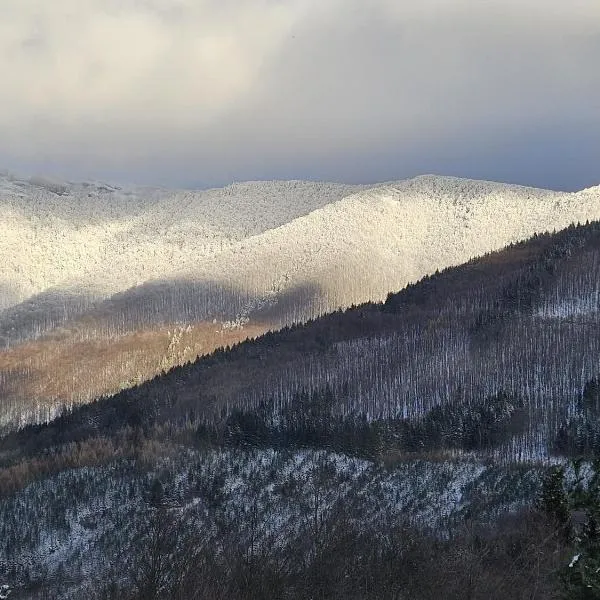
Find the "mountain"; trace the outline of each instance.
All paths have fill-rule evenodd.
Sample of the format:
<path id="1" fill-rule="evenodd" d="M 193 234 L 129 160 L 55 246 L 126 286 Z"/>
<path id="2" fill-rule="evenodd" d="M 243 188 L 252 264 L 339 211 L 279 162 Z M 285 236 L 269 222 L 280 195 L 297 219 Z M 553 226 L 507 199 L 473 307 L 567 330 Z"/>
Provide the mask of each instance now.
<path id="1" fill-rule="evenodd" d="M 572 454 L 594 455 L 600 448 L 600 342 L 597 333 L 600 322 L 600 221 L 529 239 L 427 277 L 379 302 L 371 302 L 271 332 L 172 369 L 130 389 L 77 408 L 46 425 L 31 425 L 0 438 L 0 567 L 23 598 L 57 597 L 150 597 L 142 584 L 160 571 L 162 595 L 186 597 L 262 598 L 266 589 L 284 597 L 383 597 L 462 598 L 467 586 L 473 598 L 513 598 L 516 580 L 526 596 L 556 597 L 556 570 L 576 554 L 554 521 L 546 521 L 534 507 L 546 485 L 546 468 Z"/>
<path id="2" fill-rule="evenodd" d="M 212 352 L 216 348 L 365 301 L 377 301 L 428 274 L 538 233 L 600 217 L 600 188 L 569 194 L 494 183 L 428 176 L 368 188 L 306 182 L 253 182 L 200 192 L 118 187 L 95 183 L 60 183 L 37 178 L 26 180 L 3 177 L 0 198 L 4 218 L 0 227 L 0 287 L 2 291 L 0 333 L 6 349 L 0 353 L 0 390 L 6 398 L 0 420 L 6 428 L 49 419 L 62 409 L 137 384 L 171 367 Z"/>
<path id="3" fill-rule="evenodd" d="M 309 415 L 315 401 L 325 412 L 319 417 L 330 425 L 338 418 L 365 418 L 367 422 L 398 423 L 426 419 L 440 409 L 457 411 L 491 402 L 506 403 L 507 417 L 517 410 L 521 422 L 503 434 L 501 443 L 474 444 L 477 449 L 489 451 L 497 458 L 541 459 L 554 453 L 560 427 L 577 412 L 586 386 L 600 375 L 600 341 L 596 335 L 600 314 L 600 223 L 571 227 L 555 234 L 545 234 L 436 274 L 387 297 L 385 303 L 369 303 L 262 336 L 173 369 L 149 381 L 83 407 L 39 430 L 39 444 L 66 443 L 113 432 L 128 426 L 149 429 L 171 423 L 173 427 L 191 431 L 207 426 L 221 436 L 232 414 L 262 412 L 266 429 L 291 417 L 294 407 Z M 37 429 L 5 438 L 8 447 L 21 437 L 37 447 Z"/>
<path id="4" fill-rule="evenodd" d="M 3 216 L 1 227 L 2 238 L 0 276 L 3 292 L 1 309 L 51 290 L 74 290 L 91 295 L 106 296 L 146 281 L 167 278 L 176 270 L 211 255 L 236 242 L 286 223 L 362 188 L 358 186 L 295 181 L 283 182 L 247 182 L 204 191 L 169 190 L 134 186 L 124 187 L 94 182 L 80 183 L 57 182 L 37 177 L 26 179 L 5 175 L 0 177 L 0 206 Z"/>

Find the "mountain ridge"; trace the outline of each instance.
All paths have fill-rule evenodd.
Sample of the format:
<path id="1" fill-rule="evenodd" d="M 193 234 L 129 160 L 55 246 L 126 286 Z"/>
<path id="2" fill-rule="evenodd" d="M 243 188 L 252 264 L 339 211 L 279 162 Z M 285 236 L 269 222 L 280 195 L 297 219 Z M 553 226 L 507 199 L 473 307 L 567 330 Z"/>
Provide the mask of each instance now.
<path id="1" fill-rule="evenodd" d="M 578 297 L 590 307 L 584 319 L 597 323 L 600 283 L 591 276 L 600 267 L 600 224 L 596 222 L 586 226 L 570 227 L 555 234 L 545 234 L 424 279 L 389 297 L 384 304 L 369 303 L 239 344 L 229 352 L 219 351 L 106 399 L 77 410 L 73 417 L 37 431 L 55 444 L 65 430 L 83 440 L 89 435 L 106 435 L 117 427 L 163 425 L 170 420 L 184 428 L 213 420 L 221 424 L 234 409 L 254 411 L 260 406 L 293 407 L 299 393 L 321 393 L 325 387 L 331 389 L 334 415 L 364 413 L 370 419 L 408 417 L 417 420 L 437 406 L 451 406 L 458 401 L 474 407 L 483 398 L 505 391 L 510 397 L 528 407 L 530 424 L 496 455 L 513 461 L 520 443 L 520 454 L 538 460 L 553 451 L 553 437 L 562 419 L 574 411 L 585 382 L 600 375 L 597 340 L 591 327 L 582 327 L 581 315 L 564 315 L 552 310 L 556 303 L 569 298 L 573 289 L 578 289 Z"/>
<path id="2" fill-rule="evenodd" d="M 53 415 L 61 405 L 70 406 L 121 390 L 127 383 L 145 378 L 217 347 L 225 337 L 229 343 L 313 318 L 350 305 L 380 300 L 425 276 L 533 235 L 600 217 L 600 187 L 569 194 L 505 184 L 429 175 L 367 187 L 295 181 L 242 183 L 197 194 L 152 189 L 147 196 L 126 196 L 127 188 L 98 186 L 95 193 L 110 200 L 103 209 L 93 208 L 91 221 L 68 220 L 73 202 L 86 201 L 83 196 L 70 197 L 52 192 L 59 183 L 38 181 L 43 192 L 32 194 L 28 216 L 18 210 L 22 199 L 0 195 L 0 209 L 24 229 L 13 228 L 8 236 L 0 237 L 0 267 L 0 307 L 0 338 L 7 350 L 0 352 L 0 391 L 13 409 L 22 401 L 25 409 Z M 42 279 L 49 264 L 48 278 L 62 278 L 63 286 L 55 285 L 19 303 L 10 281 L 36 286 L 29 269 L 38 269 Z M 175 353 L 169 331 L 189 327 L 195 334 Z M 13 360 L 22 344 L 30 344 L 30 359 L 18 369 Z M 103 368 L 88 378 L 89 388 L 74 385 L 96 360 Z M 132 353 L 105 362 L 113 343 Z M 130 341 L 152 338 L 147 356 Z M 58 355 L 65 366 L 64 378 L 56 372 Z M 84 265 L 91 252 L 95 258 L 86 275 Z M 22 181 L 24 191 L 34 184 Z M 5 218 L 0 228 L 10 229 Z M 129 205 L 118 204 L 125 197 Z"/>
<path id="3" fill-rule="evenodd" d="M 62 275 L 51 275 L 48 284 L 31 288 L 38 293 L 50 288 L 76 289 L 82 285 L 90 289 L 102 286 L 105 282 L 116 281 L 108 287 L 114 289 L 113 293 L 152 279 L 167 279 L 185 271 L 195 277 L 210 277 L 197 267 L 198 260 L 210 263 L 224 249 L 243 249 L 246 240 L 284 227 L 284 231 L 294 233 L 291 224 L 300 219 L 299 224 L 304 223 L 302 219 L 313 213 L 315 219 L 337 216 L 331 206 L 352 208 L 352 203 L 363 203 L 376 198 L 380 200 L 387 194 L 389 198 L 401 202 L 421 203 L 428 199 L 434 206 L 437 199 L 442 207 L 446 201 L 456 206 L 464 206 L 467 212 L 480 206 L 479 200 L 484 196 L 487 202 L 493 202 L 495 193 L 514 195 L 518 193 L 528 199 L 538 197 L 553 198 L 559 200 L 569 198 L 572 204 L 585 202 L 587 196 L 593 196 L 587 200 L 593 204 L 597 201 L 595 195 L 598 190 L 591 188 L 584 194 L 567 194 L 513 185 L 456 178 L 427 175 L 407 180 L 387 182 L 369 187 L 359 185 L 356 193 L 346 193 L 353 187 L 340 184 L 316 184 L 298 181 L 280 182 L 255 182 L 234 184 L 225 188 L 216 188 L 200 192 L 204 194 L 219 192 L 226 195 L 231 190 L 248 191 L 248 187 L 272 185 L 293 189 L 296 185 L 305 186 L 311 191 L 314 185 L 324 185 L 326 192 L 333 192 L 329 186 L 340 186 L 338 198 L 331 201 L 331 195 L 313 202 L 313 206 L 306 206 L 291 219 L 279 217 L 263 226 L 247 229 L 243 235 L 238 224 L 238 233 L 223 230 L 228 217 L 211 226 L 205 215 L 198 215 L 206 220 L 197 222 L 202 227 L 193 226 L 185 208 L 171 211 L 169 198 L 150 202 L 150 215 L 136 217 L 130 224 L 112 225 L 106 233 L 100 236 L 98 243 L 106 245 L 109 239 L 114 239 L 117 246 L 116 255 L 105 247 L 102 262 L 82 279 L 81 274 L 90 269 L 82 262 L 86 258 L 81 248 L 86 248 L 86 240 L 96 235 L 88 223 L 81 232 L 71 233 L 73 239 L 65 244 L 61 253 L 60 245 L 56 248 L 51 244 L 41 250 L 44 255 L 63 256 L 74 255 L 72 267 L 63 260 L 59 265 L 56 261 L 50 263 L 50 268 Z M 21 241 L 13 251 L 12 268 L 5 265 L 2 284 L 6 287 L 19 280 L 18 273 L 24 273 L 27 278 L 28 268 L 19 264 L 15 256 L 27 256 L 38 240 L 21 232 L 17 234 Z M 512 235 L 506 235 L 493 246 L 484 247 L 483 251 L 491 250 L 536 232 L 540 233 L 550 228 L 552 221 L 548 218 L 542 223 L 530 223 L 528 227 Z M 144 253 L 153 252 L 155 263 L 160 257 L 162 239 L 167 239 L 167 264 L 154 271 L 144 261 Z M 165 214 L 169 212 L 183 213 L 179 220 L 189 222 L 189 226 L 177 235 L 170 231 L 171 226 L 165 227 Z M 568 222 L 576 222 L 600 215 L 593 207 L 574 207 L 573 214 L 567 217 Z M 174 244 L 188 244 L 190 238 L 199 236 L 204 240 L 201 246 L 185 247 L 186 253 L 174 247 Z M 138 250 L 126 251 L 123 255 L 119 248 L 127 249 L 127 237 L 133 234 L 138 236 Z M 14 297 L 19 292 L 3 293 L 4 301 L 0 305 L 6 308 L 15 302 Z M 190 200 L 185 190 L 179 204 L 195 206 L 194 211 L 198 208 L 193 196 Z M 427 270 L 422 267 L 416 278 L 447 265 L 441 264 Z M 281 194 L 270 198 L 269 211 L 274 206 L 281 203 Z M 554 227 L 560 228 L 569 224 L 563 217 Z M 481 254 L 481 248 L 472 248 L 472 256 Z M 455 218 L 469 219 L 467 214 L 453 214 Z M 463 254 L 454 261 L 466 260 L 471 257 Z M 310 233 L 305 227 L 303 233 L 309 242 Z M 41 277 L 30 273 L 28 277 L 32 281 Z M 161 223 L 161 228 L 153 229 L 152 223 Z M 65 275 L 70 272 L 78 272 L 76 277 Z M 118 283 L 118 277 L 124 278 L 122 285 Z M 405 281 L 398 281 L 395 287 L 402 285 Z M 206 211 L 213 212 L 212 204 Z M 136 271 L 135 276 L 129 274 L 131 270 Z M 415 210 L 422 210 L 423 206 L 419 205 Z M 10 254 L 5 246 L 3 253 Z M 10 240 L 10 233 L 3 237 Z M 564 209 L 568 212 L 570 207 L 565 205 Z M 26 284 L 14 285 L 23 288 Z M 492 209 L 500 208 L 497 203 Z M 439 215 L 442 222 L 445 215 Z M 175 201 L 179 192 L 175 191 Z M 124 268 L 128 262 L 130 268 Z M 217 266 L 213 271 L 220 271 Z M 0 196 L 5 201 L 5 196 Z"/>

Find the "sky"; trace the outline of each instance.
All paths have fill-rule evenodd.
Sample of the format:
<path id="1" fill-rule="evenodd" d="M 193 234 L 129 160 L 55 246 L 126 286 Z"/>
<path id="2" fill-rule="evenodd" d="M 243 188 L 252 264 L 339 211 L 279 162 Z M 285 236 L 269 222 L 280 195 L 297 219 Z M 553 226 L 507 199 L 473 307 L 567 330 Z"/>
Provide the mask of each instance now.
<path id="1" fill-rule="evenodd" d="M 205 187 L 256 179 L 303 179 L 371 183 L 433 173 L 495 180 L 567 190 L 600 184 L 600 0 L 87 0 L 1 0 L 0 15 L 0 167 L 22 174 L 52 175 L 72 180 L 95 179 L 172 187 Z"/>

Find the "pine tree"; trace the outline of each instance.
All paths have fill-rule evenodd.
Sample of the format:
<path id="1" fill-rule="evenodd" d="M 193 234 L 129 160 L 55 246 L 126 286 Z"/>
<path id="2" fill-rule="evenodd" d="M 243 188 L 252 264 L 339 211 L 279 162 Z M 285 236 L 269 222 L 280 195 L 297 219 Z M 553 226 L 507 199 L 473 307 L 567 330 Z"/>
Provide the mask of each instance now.
<path id="1" fill-rule="evenodd" d="M 542 484 L 542 490 L 539 505 L 541 510 L 550 517 L 553 522 L 560 530 L 565 537 L 569 537 L 570 531 L 569 525 L 570 521 L 569 503 L 565 487 L 565 470 L 563 466 L 555 466 L 550 469 Z"/>
<path id="2" fill-rule="evenodd" d="M 575 482 L 570 486 L 568 498 L 572 509 L 583 515 L 582 525 L 576 533 L 575 540 L 576 552 L 568 566 L 563 571 L 561 575 L 566 589 L 566 599 L 571 600 L 600 600 L 600 460 L 596 460 L 592 466 L 592 474 L 586 486 L 581 473 L 581 461 L 574 461 L 573 466 L 575 473 Z"/>
<path id="3" fill-rule="evenodd" d="M 565 481 L 565 469 L 561 466 L 552 468 L 543 482 L 540 506 L 558 527 L 565 540 L 573 544 L 575 551 L 570 563 L 560 571 L 560 576 L 564 586 L 565 600 L 600 600 L 600 460 L 596 460 L 592 466 L 591 476 L 586 480 L 582 473 L 583 461 L 575 460 L 571 463 L 574 473 L 574 479 L 567 485 Z M 573 518 L 576 514 L 578 523 L 573 523 Z"/>

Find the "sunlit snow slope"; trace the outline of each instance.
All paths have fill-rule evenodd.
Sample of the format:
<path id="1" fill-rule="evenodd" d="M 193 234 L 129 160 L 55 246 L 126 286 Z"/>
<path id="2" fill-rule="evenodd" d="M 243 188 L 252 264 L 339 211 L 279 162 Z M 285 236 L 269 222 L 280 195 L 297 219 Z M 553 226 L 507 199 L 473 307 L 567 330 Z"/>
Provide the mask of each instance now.
<path id="1" fill-rule="evenodd" d="M 38 178 L 22 179 L 6 174 L 0 177 L 0 348 L 0 392 L 14 400 L 10 420 L 14 420 L 19 396 L 37 404 L 82 401 L 136 382 L 224 343 L 366 300 L 378 300 L 429 273 L 541 232 L 600 218 L 600 187 L 569 194 L 495 183 L 429 176 L 371 187 L 309 182 L 249 182 L 207 191 L 178 191 L 88 183 L 65 183 Z M 8 416 L 0 414 L 0 425 Z"/>
<path id="2" fill-rule="evenodd" d="M 187 267 L 194 270 L 199 260 L 217 254 L 231 244 L 289 222 L 361 188 L 357 186 L 296 181 L 284 182 L 248 182 L 205 191 L 183 191 L 133 187 L 123 188 L 97 183 L 70 184 L 38 178 L 23 180 L 10 175 L 0 175 L 0 308 L 5 308 L 49 289 L 75 289 L 102 295 L 116 292 L 146 281 L 168 277 L 176 269 Z"/>

